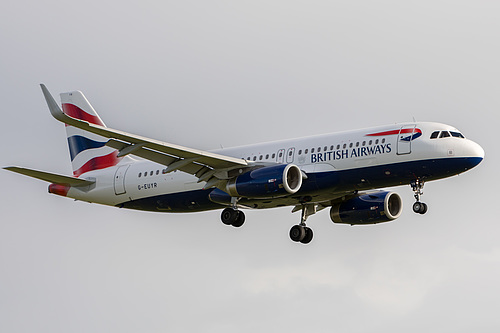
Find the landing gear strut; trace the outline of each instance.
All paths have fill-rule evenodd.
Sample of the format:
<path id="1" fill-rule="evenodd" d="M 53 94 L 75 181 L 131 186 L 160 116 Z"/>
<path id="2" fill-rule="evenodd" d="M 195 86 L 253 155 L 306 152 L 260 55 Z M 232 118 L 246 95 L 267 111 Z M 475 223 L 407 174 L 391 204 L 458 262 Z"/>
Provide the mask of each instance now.
<path id="1" fill-rule="evenodd" d="M 428 209 L 427 204 L 420 202 L 420 196 L 424 194 L 422 190 L 424 185 L 424 181 L 422 179 L 418 178 L 416 179 L 411 181 L 410 185 L 411 185 L 416 201 L 413 205 L 413 210 L 415 213 L 424 214 L 426 213 Z"/>
<path id="2" fill-rule="evenodd" d="M 296 242 L 300 242 L 304 244 L 308 244 L 312 240 L 313 236 L 313 230 L 307 227 L 305 222 L 308 216 L 313 214 L 317 211 L 315 205 L 310 205 L 302 204 L 301 219 L 300 224 L 293 226 L 290 230 L 290 235 L 291 240 Z"/>

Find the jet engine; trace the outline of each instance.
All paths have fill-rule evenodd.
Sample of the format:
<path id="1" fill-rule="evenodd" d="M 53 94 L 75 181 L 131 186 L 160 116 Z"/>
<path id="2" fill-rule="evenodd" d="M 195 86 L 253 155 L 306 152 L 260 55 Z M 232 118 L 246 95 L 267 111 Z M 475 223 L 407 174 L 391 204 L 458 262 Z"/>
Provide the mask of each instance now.
<path id="1" fill-rule="evenodd" d="M 264 167 L 252 170 L 230 180 L 226 186 L 226 191 L 230 196 L 235 197 L 260 198 L 269 198 L 283 196 L 296 193 L 301 188 L 302 182 L 302 173 L 299 167 L 293 164 L 279 165 Z"/>
<path id="2" fill-rule="evenodd" d="M 335 223 L 340 223 L 356 225 L 374 224 L 391 221 L 397 218 L 401 215 L 403 206 L 401 197 L 396 192 L 381 191 L 361 194 L 355 197 L 332 206 L 330 212 L 331 220 Z"/>

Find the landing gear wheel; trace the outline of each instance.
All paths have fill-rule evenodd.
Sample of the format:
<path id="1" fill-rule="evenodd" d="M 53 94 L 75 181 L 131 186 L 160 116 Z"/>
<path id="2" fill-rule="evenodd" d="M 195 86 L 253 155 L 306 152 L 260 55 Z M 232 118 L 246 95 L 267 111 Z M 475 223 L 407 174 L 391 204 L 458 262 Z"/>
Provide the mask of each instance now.
<path id="1" fill-rule="evenodd" d="M 306 235 L 306 231 L 304 227 L 300 225 L 294 225 L 290 230 L 290 237 L 292 240 L 293 241 L 298 242 L 302 241 L 305 237 Z"/>
<path id="2" fill-rule="evenodd" d="M 238 214 L 236 219 L 232 224 L 233 227 L 240 227 L 244 224 L 245 220 L 245 216 L 244 212 L 237 210 Z"/>
<path id="3" fill-rule="evenodd" d="M 426 204 L 418 201 L 413 204 L 413 210 L 415 213 L 424 214 L 427 212 L 428 208 Z"/>
<path id="4" fill-rule="evenodd" d="M 221 220 L 224 224 L 229 225 L 233 225 L 233 223 L 237 220 L 239 211 L 232 208 L 226 208 L 222 211 L 221 216 Z"/>
<path id="5" fill-rule="evenodd" d="M 305 235 L 303 239 L 300 242 L 304 244 L 308 244 L 312 240 L 313 236 L 313 230 L 308 227 L 303 227 L 305 231 Z"/>
<path id="6" fill-rule="evenodd" d="M 420 212 L 418 213 L 423 214 L 425 214 L 427 212 L 428 208 L 427 204 L 423 203 L 422 202 L 422 207 Z"/>
<path id="7" fill-rule="evenodd" d="M 428 208 L 426 204 L 421 202 L 420 203 L 420 198 L 423 193 L 422 191 L 424 184 L 424 180 L 420 178 L 414 179 L 416 180 L 411 181 L 410 185 L 412 188 L 416 201 L 413 205 L 413 210 L 415 213 L 424 214 L 426 213 Z"/>
<path id="8" fill-rule="evenodd" d="M 226 208 L 222 211 L 221 216 L 221 220 L 224 224 L 229 225 L 231 225 L 235 227 L 240 227 L 244 224 L 245 220 L 245 215 L 243 212 L 233 208 Z"/>

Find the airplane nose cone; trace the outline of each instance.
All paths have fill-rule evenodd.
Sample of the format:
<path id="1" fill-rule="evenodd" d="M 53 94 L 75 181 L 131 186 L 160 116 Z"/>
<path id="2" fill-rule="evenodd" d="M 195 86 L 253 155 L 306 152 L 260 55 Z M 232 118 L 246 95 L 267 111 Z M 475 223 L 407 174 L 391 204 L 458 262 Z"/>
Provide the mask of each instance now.
<path id="1" fill-rule="evenodd" d="M 469 169 L 474 167 L 481 163 L 484 158 L 485 154 L 484 149 L 478 144 L 470 140 L 467 149 L 469 160 L 470 165 Z"/>
<path id="2" fill-rule="evenodd" d="M 481 158 L 481 160 L 484 159 L 485 153 L 483 148 L 478 144 L 474 142 L 471 142 L 471 148 L 470 146 L 471 152 L 473 157 Z"/>

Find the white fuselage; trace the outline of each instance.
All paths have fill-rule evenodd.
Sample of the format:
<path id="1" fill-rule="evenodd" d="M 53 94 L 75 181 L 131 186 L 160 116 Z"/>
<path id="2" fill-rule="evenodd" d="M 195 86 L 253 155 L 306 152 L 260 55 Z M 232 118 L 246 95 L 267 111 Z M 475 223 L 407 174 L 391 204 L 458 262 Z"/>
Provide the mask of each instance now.
<path id="1" fill-rule="evenodd" d="M 225 149 L 213 150 L 218 154 L 244 159 L 255 165 L 296 164 L 305 174 L 308 181 L 315 182 L 309 189 L 316 189 L 320 195 L 316 201 L 332 200 L 345 191 L 352 191 L 404 184 L 409 184 L 411 176 L 407 171 L 431 180 L 452 176 L 475 166 L 484 156 L 484 152 L 480 146 L 472 141 L 456 135 L 460 131 L 450 126 L 437 123 L 405 123 L 316 136 L 257 144 Z M 203 190 L 205 182 L 198 182 L 198 177 L 179 171 L 165 173 L 166 167 L 147 160 L 127 158 L 116 166 L 85 173 L 79 178 L 96 180 L 96 184 L 89 188 L 71 188 L 67 196 L 75 199 L 115 206 L 168 195 L 181 195 Z M 255 205 L 256 208 L 264 208 L 295 203 L 279 200 L 274 203 Z M 222 206 L 208 207 L 197 205 L 192 201 L 192 210 L 201 210 L 219 208 Z M 163 210 L 160 204 L 157 211 L 177 211 L 166 205 Z M 143 209 L 138 205 L 124 205 L 130 208 Z M 439 132 L 437 138 L 431 138 L 431 133 Z M 440 137 L 442 131 L 448 132 L 448 136 Z M 333 175 L 339 179 L 333 182 Z"/>

